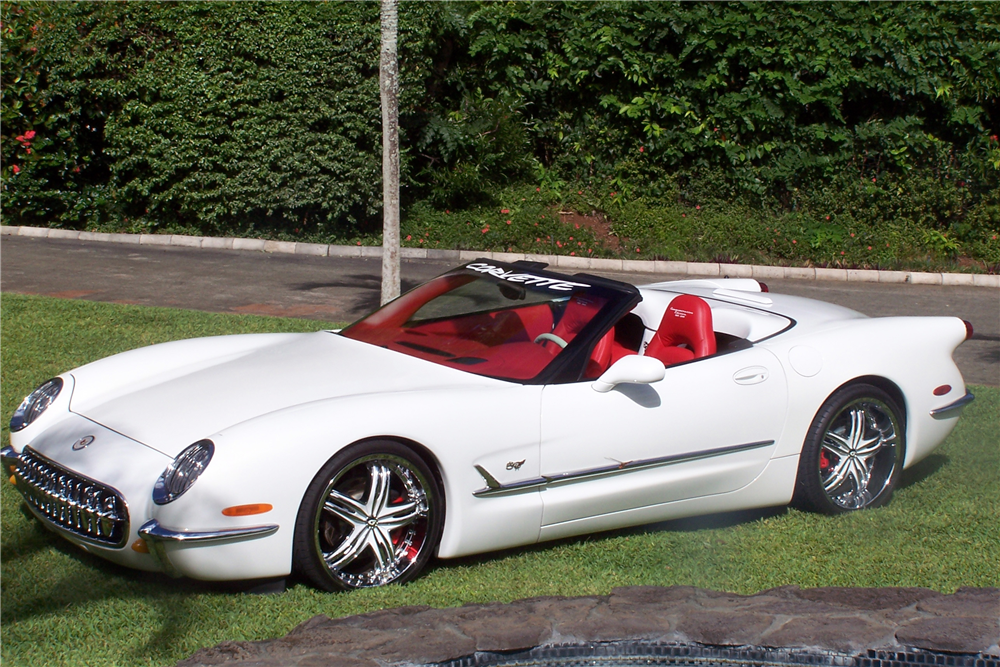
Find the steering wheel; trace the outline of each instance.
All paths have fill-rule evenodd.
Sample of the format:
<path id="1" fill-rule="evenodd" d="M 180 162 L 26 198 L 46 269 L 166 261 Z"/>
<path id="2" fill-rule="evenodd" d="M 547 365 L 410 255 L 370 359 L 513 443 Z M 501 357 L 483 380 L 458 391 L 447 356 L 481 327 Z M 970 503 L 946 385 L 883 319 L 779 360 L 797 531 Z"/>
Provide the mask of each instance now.
<path id="1" fill-rule="evenodd" d="M 533 342 L 538 343 L 546 341 L 551 341 L 557 344 L 561 348 L 565 348 L 568 343 L 559 336 L 552 333 L 542 333 L 535 338 Z"/>

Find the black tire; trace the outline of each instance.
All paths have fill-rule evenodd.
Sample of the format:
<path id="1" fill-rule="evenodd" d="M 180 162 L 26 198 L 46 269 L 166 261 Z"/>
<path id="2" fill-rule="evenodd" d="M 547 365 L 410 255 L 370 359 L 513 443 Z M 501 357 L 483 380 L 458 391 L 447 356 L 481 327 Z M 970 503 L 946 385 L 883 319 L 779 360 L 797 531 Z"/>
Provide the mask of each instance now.
<path id="1" fill-rule="evenodd" d="M 815 417 L 806 437 L 800 459 L 793 503 L 797 506 L 827 514 L 839 514 L 887 504 L 900 478 L 905 450 L 905 434 L 904 413 L 893 398 L 876 386 L 860 383 L 842 387 L 826 400 Z"/>
<path id="2" fill-rule="evenodd" d="M 308 487 L 297 517 L 293 546 L 294 566 L 320 589 L 332 591 L 366 588 L 410 581 L 423 569 L 435 552 L 442 532 L 445 508 L 443 490 L 425 461 L 412 450 L 394 441 L 369 441 L 345 449 L 327 462 Z"/>

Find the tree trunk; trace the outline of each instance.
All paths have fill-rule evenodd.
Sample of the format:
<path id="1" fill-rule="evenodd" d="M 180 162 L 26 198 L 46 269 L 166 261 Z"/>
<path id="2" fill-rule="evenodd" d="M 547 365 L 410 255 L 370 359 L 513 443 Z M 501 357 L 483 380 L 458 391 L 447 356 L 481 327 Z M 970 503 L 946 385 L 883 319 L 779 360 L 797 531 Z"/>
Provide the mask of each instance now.
<path id="1" fill-rule="evenodd" d="M 383 238 L 381 304 L 384 304 L 400 295 L 400 245 L 399 170 L 398 107 L 398 68 L 397 45 L 398 21 L 398 0 L 381 0 L 381 28 L 380 83 L 383 133 L 383 159 L 382 163 L 383 181 Z"/>

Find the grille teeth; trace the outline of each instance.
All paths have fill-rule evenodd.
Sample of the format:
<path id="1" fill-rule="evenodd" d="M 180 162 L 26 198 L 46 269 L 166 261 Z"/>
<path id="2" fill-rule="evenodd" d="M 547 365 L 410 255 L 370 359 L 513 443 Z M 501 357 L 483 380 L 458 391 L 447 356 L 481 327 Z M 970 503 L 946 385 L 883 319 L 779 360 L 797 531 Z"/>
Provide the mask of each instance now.
<path id="1" fill-rule="evenodd" d="M 88 541 L 107 546 L 122 547 L 128 536 L 128 513 L 123 497 L 112 488 L 79 475 L 45 458 L 27 447 L 21 454 L 15 470 L 16 487 L 27 503 L 52 524 Z"/>

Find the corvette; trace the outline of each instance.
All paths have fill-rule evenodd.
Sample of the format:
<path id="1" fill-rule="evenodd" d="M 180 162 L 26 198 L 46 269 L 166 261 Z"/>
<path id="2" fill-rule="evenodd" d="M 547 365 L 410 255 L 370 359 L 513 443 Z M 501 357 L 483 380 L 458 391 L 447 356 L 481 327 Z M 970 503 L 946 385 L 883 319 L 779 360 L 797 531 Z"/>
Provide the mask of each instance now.
<path id="1" fill-rule="evenodd" d="M 28 511 L 45 526 L 89 552 L 129 567 L 206 580 L 269 579 L 299 572 L 320 589 L 339 590 L 406 582 L 416 576 L 432 557 L 449 558 L 687 516 L 793 503 L 832 515 L 886 504 L 904 469 L 928 455 L 953 429 L 964 406 L 973 400 L 951 355 L 972 333 L 971 325 L 953 317 L 869 317 L 838 306 L 769 292 L 764 284 L 748 279 L 685 280 L 638 287 L 588 274 L 560 275 L 537 263 L 479 259 L 440 275 L 341 331 L 226 336 L 178 341 L 137 349 L 88 364 L 47 381 L 26 397 L 11 419 L 10 443 L 1 454 Z"/>

